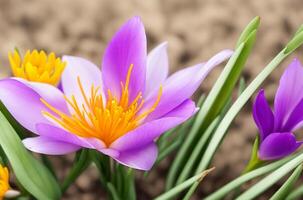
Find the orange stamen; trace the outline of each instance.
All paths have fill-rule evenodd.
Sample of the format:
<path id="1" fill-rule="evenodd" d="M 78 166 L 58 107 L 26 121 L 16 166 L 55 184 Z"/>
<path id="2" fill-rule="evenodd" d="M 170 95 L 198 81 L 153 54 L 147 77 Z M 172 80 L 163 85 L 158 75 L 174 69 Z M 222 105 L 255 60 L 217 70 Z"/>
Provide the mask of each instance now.
<path id="1" fill-rule="evenodd" d="M 66 96 L 64 97 L 68 105 L 72 108 L 73 112 L 70 116 L 55 108 L 44 100 L 41 99 L 42 103 L 51 111 L 43 111 L 43 114 L 53 120 L 65 129 L 70 132 L 81 137 L 92 138 L 97 138 L 103 141 L 108 146 L 123 135 L 139 126 L 143 119 L 153 112 L 159 103 L 162 93 L 162 85 L 160 87 L 157 99 L 149 109 L 140 114 L 140 111 L 144 104 L 144 100 L 141 91 L 130 103 L 129 94 L 129 84 L 133 65 L 130 65 L 125 82 L 125 84 L 121 83 L 121 95 L 119 100 L 113 96 L 110 90 L 107 91 L 108 97 L 106 101 L 102 95 L 98 93 L 101 88 L 92 86 L 91 85 L 89 97 L 85 92 L 79 76 L 77 80 L 80 91 L 84 101 L 80 106 L 73 95 L 69 100 Z"/>

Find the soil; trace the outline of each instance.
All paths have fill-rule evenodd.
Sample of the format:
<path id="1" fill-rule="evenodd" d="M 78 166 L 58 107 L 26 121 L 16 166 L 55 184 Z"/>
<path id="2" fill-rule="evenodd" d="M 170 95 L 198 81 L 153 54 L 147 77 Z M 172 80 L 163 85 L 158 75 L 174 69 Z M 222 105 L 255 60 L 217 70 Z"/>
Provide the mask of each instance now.
<path id="1" fill-rule="evenodd" d="M 152 0 L 148 1 L 114 0 L 92 0 L 88 1 L 74 0 L 54 0 L 50 1 L 30 0 L 0 0 L 0 77 L 8 76 L 10 72 L 8 65 L 7 53 L 17 47 L 23 52 L 29 49 L 43 49 L 49 52 L 53 51 L 60 55 L 67 54 L 81 56 L 91 60 L 95 63 L 100 63 L 105 46 L 119 26 L 129 18 L 135 15 L 140 15 L 145 25 L 148 38 L 148 48 L 151 49 L 163 41 L 169 41 L 170 72 L 206 60 L 220 50 L 227 48 L 233 48 L 241 31 L 250 20 L 257 15 L 261 17 L 261 26 L 257 36 L 257 41 L 252 53 L 246 65 L 243 75 L 249 83 L 260 71 L 283 47 L 303 21 L 303 2 L 299 0 L 200 0 Z M 199 199 L 218 188 L 239 175 L 249 158 L 252 142 L 257 132 L 251 116 L 251 104 L 249 103 L 234 122 L 212 163 L 217 169 L 207 177 L 200 186 L 200 190 L 193 199 Z M 90 167 L 67 192 L 63 199 L 79 199 L 83 200 L 106 199 L 105 195 L 98 181 L 96 168 Z M 148 181 L 138 177 L 138 193 L 139 199 L 149 199 L 161 193 L 164 187 L 165 174 L 170 163 L 170 158 L 161 163 L 157 170 L 152 171 Z M 263 86 L 266 90 L 268 96 L 272 101 L 280 75 L 293 57 L 302 55 L 302 48 L 291 56 L 268 78 Z M 61 178 L 66 172 L 71 164 L 72 156 L 65 156 L 53 158 Z M 213 71 L 201 87 L 201 92 L 208 92 L 223 67 Z M 266 194 L 258 199 L 267 199 Z"/>

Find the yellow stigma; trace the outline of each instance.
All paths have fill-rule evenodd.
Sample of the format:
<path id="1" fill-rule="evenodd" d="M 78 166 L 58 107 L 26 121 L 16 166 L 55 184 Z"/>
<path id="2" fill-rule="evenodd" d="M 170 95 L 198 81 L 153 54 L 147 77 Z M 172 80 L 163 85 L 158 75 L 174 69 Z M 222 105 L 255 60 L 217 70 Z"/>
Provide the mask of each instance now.
<path id="1" fill-rule="evenodd" d="M 144 104 L 144 100 L 140 91 L 137 95 L 135 99 L 130 102 L 129 95 L 129 85 L 130 77 L 133 66 L 132 64 L 129 68 L 125 84 L 121 83 L 121 96 L 119 100 L 113 96 L 110 90 L 107 91 L 107 99 L 105 100 L 103 96 L 99 92 L 100 88 L 93 85 L 91 87 L 89 98 L 86 94 L 83 88 L 80 78 L 78 76 L 78 85 L 85 103 L 79 105 L 79 104 L 73 95 L 69 100 L 66 96 L 65 99 L 66 101 L 73 110 L 73 115 L 68 115 L 60 111 L 42 99 L 40 100 L 54 113 L 43 111 L 43 114 L 54 120 L 65 129 L 70 132 L 81 137 L 92 138 L 97 138 L 103 141 L 107 147 L 114 141 L 128 132 L 138 127 L 144 118 L 154 111 L 160 100 L 162 93 L 162 86 L 160 86 L 157 99 L 151 107 L 143 112 L 140 112 Z"/>
<path id="2" fill-rule="evenodd" d="M 21 56 L 16 49 L 12 54 L 11 51 L 8 55 L 12 71 L 14 76 L 17 77 L 23 78 L 29 81 L 46 83 L 51 84 L 57 86 L 60 80 L 63 71 L 67 63 L 61 61 L 61 59 L 56 57 L 57 56 L 53 52 L 48 55 L 43 51 L 38 52 L 37 50 L 32 51 L 32 52 L 28 50 L 22 60 Z"/>
<path id="3" fill-rule="evenodd" d="M 0 199 L 3 199 L 5 194 L 9 189 L 10 188 L 9 183 L 9 172 L 7 168 L 2 166 L 0 163 Z"/>

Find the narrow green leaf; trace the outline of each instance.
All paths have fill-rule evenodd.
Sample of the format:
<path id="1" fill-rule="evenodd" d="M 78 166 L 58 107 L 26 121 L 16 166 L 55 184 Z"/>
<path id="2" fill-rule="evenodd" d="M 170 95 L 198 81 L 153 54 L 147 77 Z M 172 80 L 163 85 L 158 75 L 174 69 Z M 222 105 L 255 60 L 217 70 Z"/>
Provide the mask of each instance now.
<path id="1" fill-rule="evenodd" d="M 241 76 L 239 83 L 238 96 L 240 96 L 245 89 L 246 87 L 246 83 L 244 78 L 242 77 Z"/>
<path id="2" fill-rule="evenodd" d="M 165 149 L 168 144 L 168 140 L 170 136 L 171 136 L 180 129 L 181 126 L 177 126 L 177 127 L 171 129 L 166 132 L 160 136 L 158 140 L 157 141 L 157 145 L 160 150 L 160 151 L 164 149 Z"/>
<path id="3" fill-rule="evenodd" d="M 300 176 L 302 172 L 303 167 L 301 166 L 303 165 L 299 165 L 292 174 L 287 180 L 280 188 L 270 199 L 271 200 L 285 200 L 289 193 Z"/>
<path id="4" fill-rule="evenodd" d="M 262 167 L 256 169 L 252 171 L 242 175 L 239 177 L 230 182 L 205 198 L 203 199 L 208 200 L 216 200 L 221 199 L 230 192 L 237 188 L 248 181 L 249 181 L 257 177 L 273 171 L 280 167 L 284 164 L 288 162 L 292 159 L 297 157 L 297 156 L 301 154 L 295 154 L 297 155 L 290 156 L 278 161 L 274 162 Z"/>
<path id="5" fill-rule="evenodd" d="M 203 104 L 205 100 L 206 97 L 205 94 L 202 94 L 199 99 L 197 103 L 197 107 L 199 107 L 200 108 Z"/>
<path id="6" fill-rule="evenodd" d="M 260 160 L 258 156 L 259 142 L 259 136 L 257 136 L 253 145 L 251 156 L 250 160 L 243 173 L 247 173 L 257 168 L 263 164 L 264 162 Z"/>
<path id="7" fill-rule="evenodd" d="M 172 198 L 179 194 L 179 193 L 183 191 L 189 187 L 193 184 L 197 182 L 201 182 L 205 176 L 209 173 L 215 169 L 213 168 L 206 170 L 201 173 L 196 175 L 189 179 L 178 185 L 166 192 L 155 198 L 155 200 L 167 200 Z"/>
<path id="8" fill-rule="evenodd" d="M 51 162 L 48 158 L 47 155 L 41 155 L 41 160 L 44 165 L 45 166 L 46 166 L 51 173 L 53 175 L 56 180 L 58 180 L 53 166 Z"/>
<path id="9" fill-rule="evenodd" d="M 126 191 L 128 198 L 126 199 L 132 200 L 136 200 L 136 192 L 135 188 L 134 171 L 130 168 L 128 168 L 127 172 L 124 174 L 126 174 L 126 178 L 125 185 Z"/>
<path id="10" fill-rule="evenodd" d="M 108 190 L 111 195 L 112 199 L 115 200 L 121 200 L 121 199 L 118 194 L 118 193 L 112 183 L 108 182 L 107 185 Z"/>
<path id="11" fill-rule="evenodd" d="M 180 174 L 178 180 L 177 178 L 176 184 L 179 184 L 183 182 L 189 177 L 190 173 L 196 169 L 196 167 L 194 164 L 196 163 L 197 159 L 201 157 L 201 151 L 205 145 L 207 141 L 207 140 L 214 130 L 218 123 L 220 118 L 218 116 L 210 125 L 207 129 L 203 135 L 199 140 L 197 144 L 193 150 L 192 153 L 188 159 L 188 160 L 183 168 L 183 169 Z"/>
<path id="12" fill-rule="evenodd" d="M 45 166 L 44 166 L 33 157 L 24 147 L 20 139 L 16 133 L 13 128 L 8 122 L 2 113 L 0 111 L 0 128 L 1 132 L 0 137 L 0 143 L 5 153 L 9 160 L 13 170 L 18 180 L 26 190 L 38 199 L 52 200 L 56 199 L 60 199 L 60 190 L 58 185 L 54 178 Z"/>
<path id="13" fill-rule="evenodd" d="M 158 157 L 156 161 L 156 163 L 159 163 L 160 162 L 175 150 L 182 144 L 182 140 L 180 139 L 178 139 L 172 143 L 165 148 L 162 152 L 160 152 Z"/>
<path id="14" fill-rule="evenodd" d="M 228 65 L 229 63 L 226 66 L 209 94 L 206 99 L 204 105 L 201 109 L 203 109 L 206 114 L 203 120 L 203 124 L 209 124 L 220 112 L 229 99 L 242 71 L 246 61 L 252 49 L 256 36 L 256 29 L 250 33 L 246 41 L 243 45 L 243 49 L 241 50 L 239 55 L 235 58 L 235 62 Z M 240 44 L 239 48 L 242 46 Z"/>
<path id="15" fill-rule="evenodd" d="M 300 155 L 291 160 L 287 163 L 282 166 L 273 172 L 269 175 L 264 178 L 256 184 L 239 196 L 236 200 L 242 200 L 253 199 L 255 198 L 266 190 L 280 179 L 287 174 L 292 170 L 298 166 L 302 164 L 303 160 L 303 154 L 300 154 Z"/>
<path id="16" fill-rule="evenodd" d="M 303 185 L 300 186 L 293 191 L 287 196 L 286 200 L 299 200 L 303 195 Z"/>
<path id="17" fill-rule="evenodd" d="M 263 82 L 278 65 L 288 56 L 290 52 L 287 54 L 284 53 L 284 48 L 258 75 L 248 86 L 243 92 L 240 96 L 231 107 L 222 120 L 213 136 L 205 153 L 201 164 L 199 167 L 199 171 L 200 170 L 206 169 L 212 158 L 215 152 L 224 136 L 226 132 L 233 120 L 240 111 L 242 108 L 258 88 Z"/>
<path id="18" fill-rule="evenodd" d="M 296 32 L 295 35 L 297 35 L 301 32 L 303 31 L 303 26 L 302 24 Z"/>
<path id="19" fill-rule="evenodd" d="M 246 41 L 248 37 L 251 33 L 252 32 L 258 28 L 260 23 L 260 17 L 258 16 L 256 17 L 249 23 L 241 34 L 237 42 L 236 47 L 238 47 L 242 44 L 241 43 Z"/>
<path id="20" fill-rule="evenodd" d="M 1 162 L 0 163 L 5 166 L 8 166 L 9 164 L 9 162 L 6 155 L 5 154 L 5 153 L 0 145 L 0 158 Z"/>
<path id="21" fill-rule="evenodd" d="M 159 139 L 157 140 L 157 144 L 160 153 L 165 150 L 169 145 L 170 147 L 170 141 L 169 143 L 170 138 L 172 138 L 174 139 L 182 137 L 192 124 L 196 116 L 194 116 L 182 124 L 176 127 L 171 129 L 165 133 L 161 135 Z"/>
<path id="22" fill-rule="evenodd" d="M 205 114 L 209 109 L 204 108 L 206 107 L 210 108 L 210 104 L 212 103 L 206 103 L 209 102 L 214 101 L 214 98 L 210 99 L 212 100 L 206 100 L 208 99 L 212 96 L 214 97 L 215 95 L 210 95 L 213 93 L 217 93 L 219 89 L 220 86 L 218 86 L 215 90 L 215 86 L 214 86 L 210 93 L 197 114 L 192 127 L 186 138 L 186 139 L 178 152 L 174 161 L 171 167 L 170 167 L 166 182 L 166 191 L 173 187 L 175 181 L 179 172 L 179 170 L 183 168 L 183 165 L 186 159 L 188 150 L 193 146 L 192 143 L 194 142 L 202 124 L 205 118 Z M 226 74 L 230 72 L 232 67 L 236 62 L 236 61 L 240 55 L 244 47 L 244 43 L 241 46 L 237 48 L 233 55 L 228 62 L 224 70 L 220 76 L 222 76 L 222 74 Z M 219 78 L 215 85 L 224 85 L 223 81 L 219 84 L 218 82 L 224 79 L 220 78 Z"/>
<path id="23" fill-rule="evenodd" d="M 199 185 L 199 182 L 197 182 L 193 184 L 188 191 L 184 197 L 183 200 L 190 200 L 196 189 Z"/>
<path id="24" fill-rule="evenodd" d="M 95 150 L 90 150 L 90 157 L 92 161 L 96 166 L 99 172 L 99 179 L 103 187 L 107 187 L 107 183 L 110 179 L 109 174 L 109 169 L 110 165 L 108 157 L 104 155 L 100 154 L 101 153 Z"/>
<path id="25" fill-rule="evenodd" d="M 74 164 L 69 172 L 67 176 L 64 180 L 62 185 L 61 188 L 62 193 L 64 193 L 68 188 L 79 176 L 86 168 L 90 165 L 91 161 L 89 158 L 89 150 L 85 149 L 81 149 L 79 154 L 77 152 L 77 155 L 79 155 L 78 158 L 76 158 Z"/>
<path id="26" fill-rule="evenodd" d="M 169 171 L 166 184 L 166 190 L 170 189 L 173 185 L 179 170 L 183 165 L 186 159 L 188 152 L 194 144 L 198 139 L 198 135 L 199 131 L 205 129 L 216 117 L 221 111 L 230 99 L 231 94 L 234 87 L 239 78 L 247 58 L 253 46 L 255 40 L 256 34 L 256 29 L 251 29 L 251 27 L 258 27 L 259 23 L 259 19 L 255 18 L 247 27 L 242 35 L 241 44 L 237 48 L 232 56 L 229 60 L 226 66 L 221 74 L 204 102 L 188 135 L 184 143 L 180 149 L 174 161 L 172 166 Z"/>
<path id="27" fill-rule="evenodd" d="M 285 51 L 285 55 L 286 54 L 290 52 L 293 51 L 297 48 L 302 45 L 303 41 L 303 30 L 302 32 L 303 28 L 301 27 L 300 27 L 296 34 L 291 41 L 290 41 L 286 47 Z"/>

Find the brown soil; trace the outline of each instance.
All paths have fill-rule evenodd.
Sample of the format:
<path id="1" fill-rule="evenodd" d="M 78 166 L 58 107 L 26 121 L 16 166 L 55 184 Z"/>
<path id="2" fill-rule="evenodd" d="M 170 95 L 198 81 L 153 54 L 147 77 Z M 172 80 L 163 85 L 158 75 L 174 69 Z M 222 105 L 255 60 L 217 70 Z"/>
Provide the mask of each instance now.
<path id="1" fill-rule="evenodd" d="M 22 51 L 35 48 L 55 52 L 60 55 L 65 54 L 78 55 L 89 59 L 96 63 L 100 63 L 105 46 L 113 34 L 121 24 L 133 15 L 140 15 L 146 27 L 150 49 L 161 42 L 168 40 L 171 71 L 199 62 L 204 61 L 219 50 L 226 48 L 233 48 L 238 36 L 245 25 L 256 15 L 261 16 L 261 26 L 255 47 L 249 59 L 244 72 L 244 77 L 249 81 L 275 56 L 303 21 L 303 4 L 301 0 L 199 0 L 163 0 L 144 1 L 92 0 L 88 1 L 74 0 L 54 0 L 50 1 L 28 0 L 0 0 L 0 54 L 1 66 L 0 77 L 8 76 L 9 72 L 7 56 L 7 52 L 17 47 Z M 199 193 L 194 198 L 199 199 L 239 175 L 249 157 L 252 142 L 257 132 L 250 114 L 251 105 L 247 105 L 235 122 L 217 153 L 212 165 L 216 166 L 216 170 L 201 184 Z M 78 179 L 75 185 L 69 189 L 63 199 L 105 199 L 104 193 L 99 186 L 96 170 L 92 167 Z M 158 169 L 153 171 L 147 182 L 139 178 L 138 191 L 139 199 L 151 199 L 163 190 L 165 173 L 169 165 L 168 159 L 160 165 Z M 268 96 L 272 98 L 276 89 L 278 79 L 286 65 L 294 55 L 270 76 L 264 85 Z M 60 157 L 55 159 L 59 175 L 63 176 L 68 169 L 62 166 L 69 166 L 72 158 Z M 201 91 L 207 92 L 217 77 L 221 69 L 216 69 L 208 78 L 201 87 Z M 265 195 L 259 199 L 266 199 Z"/>

